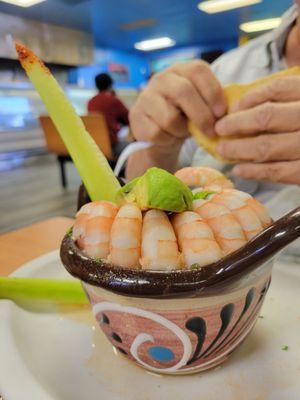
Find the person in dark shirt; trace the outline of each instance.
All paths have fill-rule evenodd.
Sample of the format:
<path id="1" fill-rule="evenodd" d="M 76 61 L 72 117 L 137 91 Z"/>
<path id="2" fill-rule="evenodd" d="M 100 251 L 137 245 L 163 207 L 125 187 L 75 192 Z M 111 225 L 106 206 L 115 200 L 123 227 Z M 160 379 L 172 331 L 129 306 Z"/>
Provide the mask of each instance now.
<path id="1" fill-rule="evenodd" d="M 100 113 L 104 115 L 108 127 L 113 151 L 116 157 L 118 156 L 129 142 L 123 141 L 119 141 L 118 137 L 118 133 L 121 127 L 125 125 L 129 125 L 129 120 L 128 118 L 129 112 L 127 108 L 119 98 L 118 98 L 113 90 L 113 81 L 109 74 L 102 73 L 95 76 L 95 83 L 99 93 L 89 100 L 88 105 L 88 113 Z"/>

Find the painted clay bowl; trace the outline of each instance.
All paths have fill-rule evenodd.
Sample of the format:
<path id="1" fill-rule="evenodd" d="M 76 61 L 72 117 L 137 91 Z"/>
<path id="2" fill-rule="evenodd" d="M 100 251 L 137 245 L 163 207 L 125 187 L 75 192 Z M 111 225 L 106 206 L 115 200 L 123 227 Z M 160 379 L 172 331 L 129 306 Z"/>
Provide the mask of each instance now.
<path id="1" fill-rule="evenodd" d="M 128 270 L 112 266 L 87 258 L 78 248 L 70 236 L 65 236 L 61 246 L 61 258 L 64 265 L 71 274 L 81 280 L 99 325 L 113 346 L 128 359 L 152 371 L 163 374 L 187 374 L 206 370 L 222 363 L 243 341 L 251 331 L 257 319 L 271 280 L 271 273 L 274 257 L 279 251 L 300 236 L 300 207 L 272 225 L 242 248 L 218 262 L 204 268 L 169 272 L 160 271 Z"/>

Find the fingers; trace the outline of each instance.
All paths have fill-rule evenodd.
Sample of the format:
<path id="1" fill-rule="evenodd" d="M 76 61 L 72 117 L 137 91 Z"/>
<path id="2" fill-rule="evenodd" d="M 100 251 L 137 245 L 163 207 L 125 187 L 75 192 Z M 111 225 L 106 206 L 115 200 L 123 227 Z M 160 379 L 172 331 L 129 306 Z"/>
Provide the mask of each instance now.
<path id="1" fill-rule="evenodd" d="M 169 102 L 163 97 L 158 94 L 152 90 L 148 90 L 141 94 L 140 100 L 142 104 L 142 108 L 144 112 L 150 119 L 156 123 L 162 131 L 171 133 L 174 136 L 178 138 L 185 138 L 188 134 L 187 124 L 186 119 L 173 104 Z"/>
<path id="2" fill-rule="evenodd" d="M 300 184 L 300 160 L 295 161 L 285 162 L 279 162 L 259 164 L 241 164 L 234 167 L 233 171 L 236 175 L 246 179 L 253 179 L 267 181 L 278 182 L 290 184 Z"/>
<path id="3" fill-rule="evenodd" d="M 148 141 L 156 143 L 159 146 L 166 147 L 172 145 L 178 144 L 182 141 L 166 132 L 161 129 L 155 121 L 145 114 L 138 104 L 137 104 L 131 109 L 129 117 L 130 122 L 130 126 L 134 135 L 137 140 L 142 141 Z"/>
<path id="4" fill-rule="evenodd" d="M 227 108 L 227 104 L 223 90 L 221 85 L 216 78 L 208 64 L 204 62 L 199 60 L 195 60 L 188 63 L 178 63 L 174 65 L 171 69 L 176 73 L 186 78 L 191 81 L 205 102 L 213 112 L 215 117 L 220 118 L 225 114 Z"/>
<path id="5" fill-rule="evenodd" d="M 230 114 L 216 123 L 215 130 L 222 137 L 234 135 L 243 136 L 257 135 L 253 138 L 249 137 L 243 139 L 225 140 L 217 146 L 217 150 L 224 158 L 244 162 L 234 167 L 233 172 L 237 175 L 244 178 L 294 184 L 300 184 L 300 122 L 299 118 L 300 112 L 300 77 L 292 76 L 275 79 L 250 91 L 245 95 L 232 107 Z M 267 132 L 271 134 L 256 135 Z"/>
<path id="6" fill-rule="evenodd" d="M 259 87 L 257 87 L 247 93 L 238 101 L 234 104 L 231 110 L 233 112 L 244 110 L 251 108 L 269 101 L 276 102 L 280 102 L 295 101 L 300 99 L 300 76 L 289 76 L 275 79 Z"/>
<path id="7" fill-rule="evenodd" d="M 171 72 L 166 72 L 152 79 L 152 89 L 168 100 L 184 113 L 187 118 L 193 121 L 198 128 L 210 135 L 214 135 L 214 127 L 215 119 L 213 114 L 191 81 L 186 78 Z"/>
<path id="8" fill-rule="evenodd" d="M 229 114 L 216 123 L 215 128 L 216 132 L 221 136 L 240 135 L 251 135 L 266 132 L 291 132 L 300 129 L 300 121 L 299 117 L 300 113 L 300 102 L 280 103 L 274 103 L 268 102 L 250 109 Z"/>
<path id="9" fill-rule="evenodd" d="M 188 136 L 187 123 L 187 119 L 191 120 L 198 128 L 208 135 L 215 135 L 214 127 L 216 118 L 223 116 L 226 111 L 226 101 L 220 84 L 210 69 L 209 65 L 202 61 L 197 61 L 177 64 L 162 72 L 155 75 L 150 81 L 148 86 L 139 97 L 138 100 L 130 112 L 130 116 L 131 128 L 134 136 L 139 140 L 149 140 L 162 145 L 168 145 L 168 138 L 171 137 L 181 141 Z"/>
<path id="10" fill-rule="evenodd" d="M 217 146 L 217 150 L 222 157 L 229 160 L 249 161 L 258 162 L 278 161 L 295 160 L 300 160 L 300 132 L 292 132 L 294 133 L 271 135 L 263 135 L 252 138 L 248 138 L 232 140 L 224 140 Z"/>

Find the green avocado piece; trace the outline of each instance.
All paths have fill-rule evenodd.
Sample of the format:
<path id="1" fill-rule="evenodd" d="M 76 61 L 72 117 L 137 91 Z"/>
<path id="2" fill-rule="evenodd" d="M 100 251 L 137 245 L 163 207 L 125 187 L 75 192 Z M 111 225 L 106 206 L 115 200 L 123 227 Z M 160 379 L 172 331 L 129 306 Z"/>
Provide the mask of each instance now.
<path id="1" fill-rule="evenodd" d="M 193 193 L 189 188 L 176 177 L 163 169 L 154 167 L 147 170 L 147 172 L 142 176 L 134 179 L 121 188 L 118 192 L 117 198 L 119 203 L 122 204 L 128 202 L 132 202 L 137 204 L 141 210 L 158 209 L 170 212 L 181 212 L 189 210 L 192 210 Z"/>

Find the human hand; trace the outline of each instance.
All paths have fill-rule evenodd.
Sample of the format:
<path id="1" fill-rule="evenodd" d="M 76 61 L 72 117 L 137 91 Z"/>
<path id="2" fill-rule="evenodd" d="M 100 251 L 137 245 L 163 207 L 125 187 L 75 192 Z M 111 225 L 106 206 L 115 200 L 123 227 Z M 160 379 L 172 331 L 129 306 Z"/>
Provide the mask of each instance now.
<path id="1" fill-rule="evenodd" d="M 192 120 L 198 128 L 208 134 L 214 134 L 214 126 L 216 118 L 222 117 L 226 111 L 226 103 L 221 86 L 207 63 L 198 60 L 189 62 L 176 64 L 162 72 L 157 74 L 152 77 L 148 85 L 140 95 L 136 103 L 132 108 L 130 112 L 130 123 L 131 129 L 135 137 L 141 141 L 150 141 L 169 152 L 173 150 L 169 146 L 181 145 L 185 138 L 188 137 L 187 119 Z"/>
<path id="2" fill-rule="evenodd" d="M 249 92 L 240 99 L 233 107 L 229 114 L 217 122 L 215 127 L 217 134 L 225 138 L 233 135 L 248 136 L 244 138 L 223 141 L 218 145 L 217 150 L 224 158 L 240 162 L 232 171 L 237 175 L 247 179 L 253 179 L 295 184 L 300 184 L 300 76 L 289 76 L 276 79 Z"/>

